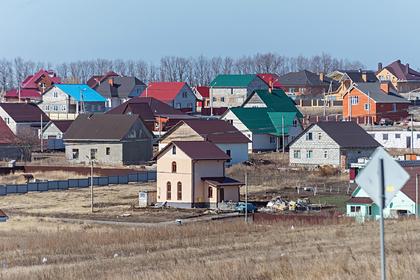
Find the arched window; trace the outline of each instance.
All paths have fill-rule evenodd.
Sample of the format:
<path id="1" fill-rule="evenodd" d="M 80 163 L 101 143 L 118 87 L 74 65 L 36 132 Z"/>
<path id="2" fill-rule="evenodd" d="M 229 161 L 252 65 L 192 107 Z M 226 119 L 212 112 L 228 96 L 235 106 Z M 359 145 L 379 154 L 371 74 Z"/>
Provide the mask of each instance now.
<path id="1" fill-rule="evenodd" d="M 171 200 L 171 184 L 168 180 L 167 185 L 166 194 L 166 198 L 167 200 Z"/>
<path id="2" fill-rule="evenodd" d="M 175 161 L 173 161 L 172 164 L 172 173 L 176 173 L 177 171 L 177 166 Z"/>
<path id="3" fill-rule="evenodd" d="M 182 200 L 182 184 L 183 183 L 179 182 L 177 184 L 177 200 Z"/>

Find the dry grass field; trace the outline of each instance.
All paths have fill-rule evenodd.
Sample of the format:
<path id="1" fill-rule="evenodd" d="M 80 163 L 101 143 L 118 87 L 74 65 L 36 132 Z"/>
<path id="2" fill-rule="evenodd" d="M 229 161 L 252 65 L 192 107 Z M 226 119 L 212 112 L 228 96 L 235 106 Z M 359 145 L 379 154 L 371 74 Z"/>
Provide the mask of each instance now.
<path id="1" fill-rule="evenodd" d="M 77 173 L 73 172 L 55 171 L 51 172 L 36 172 L 29 174 L 32 175 L 34 179 L 43 180 L 65 180 L 71 178 L 86 178 L 86 175 L 81 175 Z M 26 180 L 24 176 L 25 173 L 21 172 L 17 172 L 13 174 L 3 175 L 0 176 L 0 184 L 22 184 L 26 183 Z M 95 176 L 97 176 L 96 173 Z"/>
<path id="2" fill-rule="evenodd" d="M 179 226 L 174 225 L 154 228 L 134 228 L 53 223 L 42 219 L 33 218 L 16 218 L 0 226 L 0 279 L 118 279 L 183 279 L 285 279 L 289 280 L 312 279 L 379 279 L 379 261 L 378 224 L 373 222 L 362 224 L 348 223 L 336 225 L 311 226 L 284 224 L 245 224 L 239 221 L 231 222 L 198 223 Z M 387 259 L 389 279 L 419 279 L 420 246 L 419 221 L 389 221 L 386 225 Z"/>

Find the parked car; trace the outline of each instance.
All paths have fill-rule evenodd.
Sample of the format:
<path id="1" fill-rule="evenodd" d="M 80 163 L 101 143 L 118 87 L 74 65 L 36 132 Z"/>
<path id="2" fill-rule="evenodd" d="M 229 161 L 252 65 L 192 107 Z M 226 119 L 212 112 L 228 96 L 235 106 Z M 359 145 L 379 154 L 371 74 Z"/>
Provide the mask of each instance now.
<path id="1" fill-rule="evenodd" d="M 387 118 L 381 118 L 379 122 L 379 125 L 383 126 L 382 125 L 388 126 L 389 125 L 393 125 L 394 122 L 391 120 Z"/>
<path id="2" fill-rule="evenodd" d="M 246 208 L 248 213 L 253 213 L 257 211 L 257 207 L 253 204 L 251 203 L 247 203 L 247 204 L 244 202 L 238 202 L 238 203 L 235 208 L 235 211 L 243 213 L 245 213 L 245 210 Z"/>

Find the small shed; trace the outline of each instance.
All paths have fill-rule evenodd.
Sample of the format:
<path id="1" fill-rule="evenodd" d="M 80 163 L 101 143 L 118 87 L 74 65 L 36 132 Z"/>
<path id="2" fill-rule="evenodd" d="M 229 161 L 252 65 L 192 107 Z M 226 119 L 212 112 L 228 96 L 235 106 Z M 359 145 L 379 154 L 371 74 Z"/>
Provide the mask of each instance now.
<path id="1" fill-rule="evenodd" d="M 142 191 L 140 192 L 139 193 L 139 207 L 143 207 L 142 208 L 146 207 L 151 206 L 157 202 L 157 191 Z"/>
<path id="2" fill-rule="evenodd" d="M 7 221 L 9 217 L 0 209 L 0 222 L 5 222 Z"/>

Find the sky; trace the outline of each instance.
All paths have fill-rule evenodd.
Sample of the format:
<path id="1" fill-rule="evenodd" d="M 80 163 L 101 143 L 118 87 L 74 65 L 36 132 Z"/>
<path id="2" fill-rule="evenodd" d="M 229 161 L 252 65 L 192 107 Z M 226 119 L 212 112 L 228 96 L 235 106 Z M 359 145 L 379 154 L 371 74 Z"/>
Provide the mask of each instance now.
<path id="1" fill-rule="evenodd" d="M 200 56 L 228 56 L 237 57 L 259 53 L 272 52 L 287 56 L 310 56 L 326 52 L 336 57 L 360 61 L 369 68 L 376 68 L 379 61 L 387 64 L 398 58 L 416 68 L 420 68 L 420 36 L 418 20 L 419 0 L 341 0 L 183 0 L 0 0 L 1 21 L 0 28 L 0 58 L 12 59 L 18 56 L 31 60 L 55 63 L 97 58 L 120 59 L 142 59 L 148 62 L 157 63 L 161 57 L 170 55 L 190 57 Z"/>

